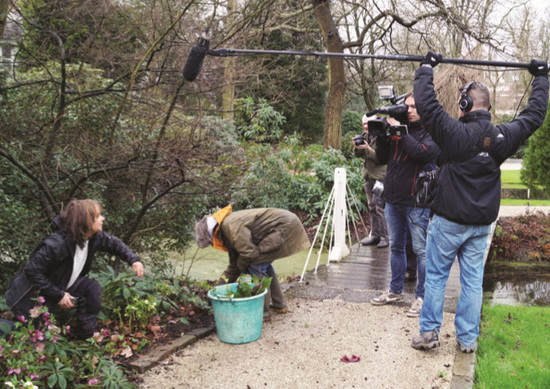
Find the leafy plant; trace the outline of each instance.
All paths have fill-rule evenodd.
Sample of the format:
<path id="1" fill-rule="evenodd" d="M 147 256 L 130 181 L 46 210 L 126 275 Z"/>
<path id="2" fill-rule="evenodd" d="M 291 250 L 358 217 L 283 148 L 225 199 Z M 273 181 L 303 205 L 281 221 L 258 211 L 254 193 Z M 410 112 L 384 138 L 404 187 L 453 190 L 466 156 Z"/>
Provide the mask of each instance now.
<path id="1" fill-rule="evenodd" d="M 543 124 L 533 135 L 529 140 L 523 160 L 523 169 L 521 172 L 521 179 L 529 188 L 534 189 L 539 185 L 543 187 L 546 192 L 550 192 L 550 162 L 548 158 L 550 151 L 550 117 L 548 114 Z"/>
<path id="2" fill-rule="evenodd" d="M 286 121 L 285 117 L 274 109 L 265 99 L 260 99 L 256 101 L 251 96 L 246 98 L 238 99 L 236 103 L 236 128 L 244 139 L 262 143 L 263 142 L 272 142 L 280 140 L 283 135 L 283 126 Z"/>
<path id="3" fill-rule="evenodd" d="M 290 137 L 288 142 L 280 144 L 276 149 L 265 145 L 249 145 L 246 149 L 250 165 L 239 181 L 235 183 L 232 189 L 232 202 L 240 208 L 275 207 L 297 211 L 304 211 L 313 217 L 321 213 L 327 201 L 334 182 L 334 169 L 340 167 L 346 168 L 348 185 L 350 189 L 350 193 L 357 201 L 360 211 L 366 211 L 366 200 L 363 187 L 364 181 L 361 174 L 362 160 L 358 158 L 347 159 L 339 150 L 326 150 L 320 145 L 312 145 L 305 147 L 295 144 Z M 349 212 L 354 215 L 355 206 Z M 266 172 L 269 172 L 269 179 L 266 178 Z"/>
<path id="4" fill-rule="evenodd" d="M 117 376 L 117 387 L 132 388 L 136 386 L 127 381 L 121 369 L 109 358 L 105 356 L 105 350 L 96 342 L 92 339 L 88 342 L 74 342 L 69 340 L 70 327 L 58 327 L 53 316 L 44 304 L 44 298 L 38 297 L 36 306 L 30 311 L 30 321 L 21 316 L 15 324 L 15 328 L 5 337 L 0 339 L 0 379 L 6 387 L 19 388 L 32 388 L 45 387 L 49 388 L 96 387 L 115 387 L 108 384 L 113 381 L 111 376 Z"/>
<path id="5" fill-rule="evenodd" d="M 157 269 L 153 269 L 141 279 L 130 273 L 122 273 L 118 274 L 109 266 L 105 271 L 92 275 L 101 284 L 103 291 L 103 301 L 101 319 L 108 319 L 117 320 L 122 328 L 126 326 L 131 330 L 145 327 L 153 316 L 166 314 L 172 309 L 177 310 L 180 305 L 191 304 L 202 307 L 206 307 L 207 303 L 193 292 L 187 283 L 176 278 L 169 277 Z"/>
<path id="6" fill-rule="evenodd" d="M 219 289 L 213 288 L 216 292 L 215 296 L 232 299 L 235 298 L 245 298 L 254 296 L 262 294 L 266 290 L 270 287 L 272 281 L 272 277 L 264 277 L 260 279 L 258 276 L 254 275 L 251 277 L 242 277 L 234 292 L 229 286 L 225 291 Z"/>

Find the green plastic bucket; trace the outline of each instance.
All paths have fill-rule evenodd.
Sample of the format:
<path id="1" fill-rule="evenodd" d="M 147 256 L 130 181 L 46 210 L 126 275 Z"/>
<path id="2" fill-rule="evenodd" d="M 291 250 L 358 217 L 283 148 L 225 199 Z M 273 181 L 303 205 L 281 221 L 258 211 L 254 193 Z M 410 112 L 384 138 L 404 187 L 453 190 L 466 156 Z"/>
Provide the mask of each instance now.
<path id="1" fill-rule="evenodd" d="M 223 342 L 233 344 L 239 344 L 248 343 L 257 340 L 261 335 L 263 320 L 263 312 L 266 289 L 262 294 L 245 298 L 229 298 L 225 297 L 229 289 L 232 292 L 236 292 L 238 283 L 234 283 L 219 286 L 208 292 L 208 296 L 212 303 L 218 338 Z"/>

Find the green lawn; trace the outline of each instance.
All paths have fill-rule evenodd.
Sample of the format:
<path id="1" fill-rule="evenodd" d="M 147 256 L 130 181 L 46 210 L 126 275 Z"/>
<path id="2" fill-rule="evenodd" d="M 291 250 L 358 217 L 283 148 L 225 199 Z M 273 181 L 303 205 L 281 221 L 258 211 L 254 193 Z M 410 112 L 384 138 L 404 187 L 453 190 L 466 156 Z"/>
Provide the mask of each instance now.
<path id="1" fill-rule="evenodd" d="M 506 199 L 501 199 L 501 205 L 523 206 L 550 206 L 550 200 L 544 200 L 522 199 L 512 199 L 508 198 Z"/>
<path id="2" fill-rule="evenodd" d="M 478 340 L 479 344 L 475 372 L 475 389 L 497 388 L 501 389 L 510 388 L 550 388 L 550 308 L 546 307 L 506 306 L 502 305 L 484 305 L 482 310 L 481 335 Z"/>
<path id="3" fill-rule="evenodd" d="M 519 184 L 523 185 L 520 178 L 520 170 L 502 170 L 501 173 L 501 177 L 502 185 L 504 186 L 505 184 L 510 185 L 515 184 Z M 521 186 L 524 187 L 526 186 Z"/>
<path id="4" fill-rule="evenodd" d="M 509 189 L 527 189 L 527 186 L 521 183 L 520 174 L 520 170 L 501 170 L 501 176 L 502 188 Z M 517 199 L 512 199 L 508 198 L 506 199 L 501 199 L 501 205 L 512 205 L 523 206 L 527 205 L 536 206 L 550 206 L 550 200 Z"/>
<path id="5" fill-rule="evenodd" d="M 502 188 L 511 189 L 528 189 L 521 181 L 520 176 L 520 170 L 501 170 L 501 176 Z"/>

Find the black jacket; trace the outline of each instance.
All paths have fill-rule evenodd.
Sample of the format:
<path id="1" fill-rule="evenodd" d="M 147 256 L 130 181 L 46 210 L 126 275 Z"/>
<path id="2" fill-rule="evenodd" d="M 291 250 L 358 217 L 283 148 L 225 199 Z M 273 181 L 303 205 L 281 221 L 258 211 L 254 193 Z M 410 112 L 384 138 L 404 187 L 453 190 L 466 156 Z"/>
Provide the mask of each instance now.
<path id="1" fill-rule="evenodd" d="M 500 165 L 509 157 L 516 152 L 520 145 L 543 123 L 547 111 L 549 83 L 547 75 L 535 77 L 532 92 L 526 107 L 515 120 L 507 124 L 493 126 L 490 121 L 491 117 L 490 112 L 482 110 L 469 112 L 458 121 L 448 115 L 437 100 L 433 83 L 433 71 L 431 67 L 421 67 L 415 72 L 414 91 L 417 110 L 426 129 L 441 149 L 440 161 L 442 165 L 439 174 L 438 187 L 432 209 L 436 214 L 456 223 L 472 225 L 489 225 L 497 218 L 500 204 L 501 183 L 500 178 Z"/>
<path id="2" fill-rule="evenodd" d="M 414 195 L 417 179 L 419 174 L 426 165 L 434 161 L 439 153 L 439 148 L 433 141 L 429 133 L 425 131 L 419 122 L 413 122 L 408 125 L 409 134 L 404 136 L 399 140 L 392 140 L 388 137 L 378 137 L 376 151 L 378 160 L 382 163 L 387 163 L 387 170 L 384 182 L 384 187 L 383 198 L 392 204 L 408 206 L 415 206 Z"/>
<path id="3" fill-rule="evenodd" d="M 28 315 L 28 310 L 34 306 L 33 298 L 37 291 L 49 301 L 56 304 L 64 295 L 65 290 L 72 274 L 76 245 L 63 230 L 59 229 L 46 238 L 31 254 L 26 264 L 11 282 L 6 293 L 6 300 L 9 306 L 18 314 Z M 79 277 L 85 276 L 90 270 L 96 251 L 103 251 L 120 257 L 130 265 L 140 260 L 120 239 L 101 231 L 95 234 L 89 239 L 88 248 L 88 253 L 84 267 Z"/>

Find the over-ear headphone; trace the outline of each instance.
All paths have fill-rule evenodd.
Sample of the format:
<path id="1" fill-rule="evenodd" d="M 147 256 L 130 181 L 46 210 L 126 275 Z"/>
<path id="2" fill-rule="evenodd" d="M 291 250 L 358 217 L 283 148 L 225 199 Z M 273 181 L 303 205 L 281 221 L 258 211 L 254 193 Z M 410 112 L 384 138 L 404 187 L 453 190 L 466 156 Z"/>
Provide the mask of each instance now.
<path id="1" fill-rule="evenodd" d="M 461 92 L 460 100 L 459 101 L 459 105 L 460 109 L 464 112 L 469 112 L 472 108 L 474 103 L 471 97 L 467 95 L 468 91 L 477 83 L 474 81 L 467 83 L 463 88 Z"/>

